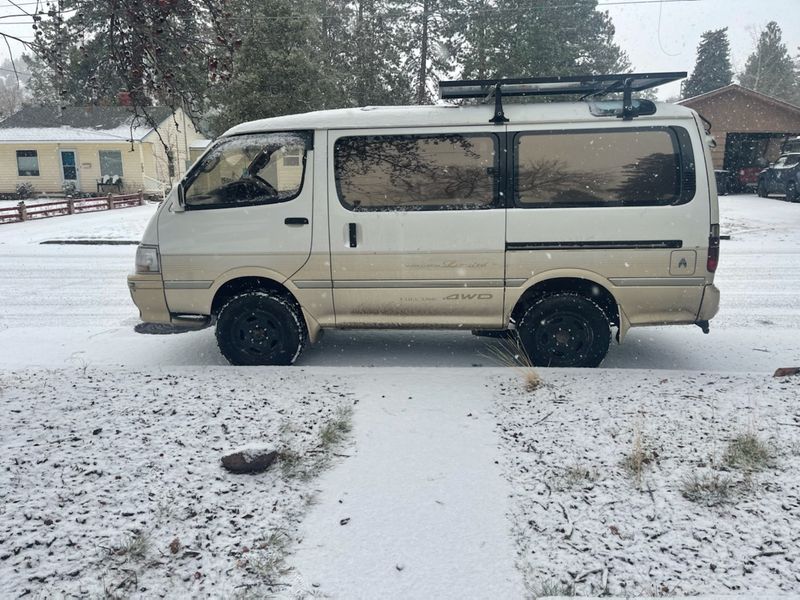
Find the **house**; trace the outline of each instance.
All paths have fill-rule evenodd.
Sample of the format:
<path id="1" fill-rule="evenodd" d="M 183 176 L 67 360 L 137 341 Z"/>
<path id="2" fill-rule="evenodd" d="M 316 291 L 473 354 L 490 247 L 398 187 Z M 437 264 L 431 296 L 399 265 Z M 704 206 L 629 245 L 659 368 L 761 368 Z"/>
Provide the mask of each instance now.
<path id="1" fill-rule="evenodd" d="M 68 107 L 60 111 L 49 107 L 26 107 L 0 122 L 0 193 L 13 193 L 19 184 L 29 182 L 38 193 L 61 193 L 66 186 L 87 193 L 112 191 L 108 185 L 98 186 L 98 182 L 118 182 L 113 191 L 161 193 L 184 174 L 191 163 L 190 146 L 203 138 L 181 108 L 174 113 L 169 107 L 151 107 L 146 109 L 158 126 L 154 129 L 141 117 L 135 117 L 130 108 L 122 106 L 91 106 L 87 107 Z"/>
<path id="2" fill-rule="evenodd" d="M 712 124 L 711 132 L 717 143 L 717 147 L 711 150 L 715 169 L 727 169 L 740 179 L 741 187 L 754 187 L 758 172 L 778 157 L 784 144 L 800 135 L 800 107 L 735 84 L 731 84 L 704 94 L 683 100 L 677 103 L 695 110 Z"/>

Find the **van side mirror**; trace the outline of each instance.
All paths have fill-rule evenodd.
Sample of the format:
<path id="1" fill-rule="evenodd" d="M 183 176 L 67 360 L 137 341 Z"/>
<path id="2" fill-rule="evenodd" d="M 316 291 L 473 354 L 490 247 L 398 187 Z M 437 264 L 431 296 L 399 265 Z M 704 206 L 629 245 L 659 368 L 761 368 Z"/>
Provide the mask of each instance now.
<path id="1" fill-rule="evenodd" d="M 180 181 L 177 185 L 177 191 L 178 203 L 181 208 L 185 208 L 185 193 L 183 185 Z"/>

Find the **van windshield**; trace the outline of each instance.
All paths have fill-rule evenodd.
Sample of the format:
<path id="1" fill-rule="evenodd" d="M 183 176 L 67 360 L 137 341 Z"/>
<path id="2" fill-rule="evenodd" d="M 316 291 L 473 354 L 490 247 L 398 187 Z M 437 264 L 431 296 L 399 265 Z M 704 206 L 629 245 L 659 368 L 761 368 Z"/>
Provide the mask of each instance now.
<path id="1" fill-rule="evenodd" d="M 303 132 L 282 132 L 277 133 L 245 135 L 223 139 L 207 154 L 189 175 L 185 183 L 185 197 L 187 207 L 213 207 L 236 206 L 287 201 L 298 195 L 302 185 L 306 151 L 310 144 L 310 134 Z"/>

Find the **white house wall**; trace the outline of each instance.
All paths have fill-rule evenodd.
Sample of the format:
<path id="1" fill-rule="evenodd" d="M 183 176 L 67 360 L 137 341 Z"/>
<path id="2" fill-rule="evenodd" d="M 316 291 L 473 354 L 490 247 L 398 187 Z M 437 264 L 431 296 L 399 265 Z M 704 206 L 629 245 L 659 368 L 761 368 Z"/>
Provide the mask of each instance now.
<path id="1" fill-rule="evenodd" d="M 194 140 L 206 139 L 195 128 L 192 122 L 181 109 L 178 109 L 173 117 L 169 117 L 158 127 L 158 133 L 154 130 L 144 138 L 144 142 L 152 145 L 153 168 L 151 176 L 165 183 L 171 183 L 169 175 L 167 154 L 163 142 L 167 144 L 173 151 L 175 162 L 175 176 L 174 181 L 182 177 L 191 161 L 190 146 Z M 148 164 L 147 173 L 151 172 Z"/>

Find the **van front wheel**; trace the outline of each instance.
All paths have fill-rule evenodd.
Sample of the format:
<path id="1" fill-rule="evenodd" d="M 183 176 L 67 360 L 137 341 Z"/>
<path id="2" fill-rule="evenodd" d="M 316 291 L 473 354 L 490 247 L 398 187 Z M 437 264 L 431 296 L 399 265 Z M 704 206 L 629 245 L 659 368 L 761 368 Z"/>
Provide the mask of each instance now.
<path id="1" fill-rule="evenodd" d="M 610 326 L 607 316 L 597 303 L 581 295 L 572 293 L 560 293 L 543 297 L 526 309 L 519 323 L 518 332 L 522 345 L 534 366 L 547 367 L 597 367 L 605 357 L 609 349 L 610 337 Z"/>
<path id="2" fill-rule="evenodd" d="M 216 337 L 219 349 L 225 358 L 233 365 L 291 365 L 296 359 L 305 343 L 305 328 L 297 309 L 286 298 L 268 292 L 252 291 L 233 297 L 221 309 L 218 316 L 216 328 Z"/>

